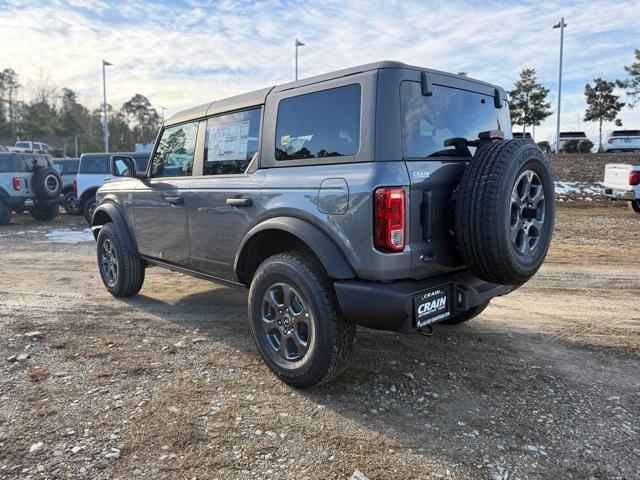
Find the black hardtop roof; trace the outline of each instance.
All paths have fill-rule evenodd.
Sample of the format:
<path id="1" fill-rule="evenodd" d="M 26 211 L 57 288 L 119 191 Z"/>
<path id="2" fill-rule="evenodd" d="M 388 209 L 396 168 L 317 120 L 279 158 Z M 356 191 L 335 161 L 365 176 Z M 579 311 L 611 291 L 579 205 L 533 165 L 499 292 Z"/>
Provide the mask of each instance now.
<path id="1" fill-rule="evenodd" d="M 640 130 L 634 129 L 627 129 L 623 130 L 615 130 L 612 132 L 612 136 L 636 136 L 640 135 Z"/>
<path id="2" fill-rule="evenodd" d="M 24 153 L 18 152 L 0 152 L 0 158 L 6 158 L 10 156 L 18 156 L 37 157 L 42 157 L 53 159 L 49 154 Z"/>
<path id="3" fill-rule="evenodd" d="M 364 72 L 385 69 L 405 69 L 423 71 L 447 76 L 460 78 L 504 91 L 501 87 L 466 76 L 410 65 L 395 61 L 380 61 L 376 62 L 334 71 L 283 84 L 265 88 L 207 103 L 185 110 L 174 115 L 165 121 L 164 125 L 169 126 L 228 111 L 238 110 L 265 103 L 268 94 L 297 88 Z"/>
<path id="4" fill-rule="evenodd" d="M 579 137 L 586 136 L 586 133 L 583 131 L 563 131 L 565 132 L 560 132 L 560 137 L 564 136 L 569 137 Z"/>

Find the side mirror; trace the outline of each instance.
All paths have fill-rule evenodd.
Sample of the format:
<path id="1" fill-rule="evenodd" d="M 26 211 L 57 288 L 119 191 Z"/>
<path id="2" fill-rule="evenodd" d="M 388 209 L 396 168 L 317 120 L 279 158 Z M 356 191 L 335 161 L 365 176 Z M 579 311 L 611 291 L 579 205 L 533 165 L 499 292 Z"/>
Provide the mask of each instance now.
<path id="1" fill-rule="evenodd" d="M 136 164 L 134 158 L 128 156 L 118 155 L 114 155 L 110 157 L 110 167 L 111 175 L 115 177 L 128 177 L 137 178 L 140 176 L 136 171 Z"/>

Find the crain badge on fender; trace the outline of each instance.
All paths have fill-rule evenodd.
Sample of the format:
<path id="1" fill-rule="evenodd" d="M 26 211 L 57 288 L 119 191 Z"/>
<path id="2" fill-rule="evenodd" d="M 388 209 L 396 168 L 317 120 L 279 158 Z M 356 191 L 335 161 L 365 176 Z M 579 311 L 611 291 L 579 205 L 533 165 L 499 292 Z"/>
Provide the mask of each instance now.
<path id="1" fill-rule="evenodd" d="M 414 171 L 412 174 L 414 178 L 429 178 L 430 176 L 430 172 L 426 171 Z"/>

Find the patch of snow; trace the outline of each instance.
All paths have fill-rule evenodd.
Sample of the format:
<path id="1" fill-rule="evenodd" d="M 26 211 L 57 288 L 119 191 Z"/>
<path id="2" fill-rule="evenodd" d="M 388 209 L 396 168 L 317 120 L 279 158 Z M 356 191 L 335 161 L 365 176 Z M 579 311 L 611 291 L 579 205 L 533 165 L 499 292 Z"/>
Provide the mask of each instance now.
<path id="1" fill-rule="evenodd" d="M 604 192 L 604 186 L 600 183 L 579 182 L 563 181 L 555 181 L 555 192 L 558 197 L 566 196 L 573 194 L 581 196 L 592 195 L 602 195 Z"/>
<path id="2" fill-rule="evenodd" d="M 48 239 L 54 242 L 61 243 L 77 243 L 93 241 L 94 239 L 91 229 L 87 228 L 81 231 L 69 229 L 63 229 L 53 230 L 49 232 L 45 235 Z"/>

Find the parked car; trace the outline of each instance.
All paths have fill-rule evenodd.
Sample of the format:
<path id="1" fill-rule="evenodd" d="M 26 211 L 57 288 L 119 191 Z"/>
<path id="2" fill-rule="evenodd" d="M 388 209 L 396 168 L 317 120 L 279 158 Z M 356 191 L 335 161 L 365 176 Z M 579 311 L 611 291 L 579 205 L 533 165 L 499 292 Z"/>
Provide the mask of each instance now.
<path id="1" fill-rule="evenodd" d="M 640 151 L 640 130 L 614 130 L 603 145 L 603 150 L 606 152 L 611 152 Z"/>
<path id="2" fill-rule="evenodd" d="M 576 145 L 585 140 L 588 140 L 586 133 L 582 131 L 576 131 L 574 132 L 560 132 L 559 137 L 559 152 L 563 152 L 566 142 L 571 141 L 575 141 Z M 558 153 L 556 150 L 556 143 L 554 138 L 551 144 L 552 151 Z"/>
<path id="3" fill-rule="evenodd" d="M 54 167 L 61 177 L 63 182 L 63 186 L 62 193 L 64 196 L 63 206 L 68 215 L 78 215 L 82 213 L 76 194 L 76 190 L 75 186 L 76 178 L 79 168 L 80 158 L 58 158 L 53 160 Z"/>
<path id="4" fill-rule="evenodd" d="M 635 212 L 640 214 L 640 165 L 636 165 L 613 163 L 605 165 L 604 185 L 605 189 L 605 195 L 613 199 L 628 201 L 630 209 Z"/>
<path id="5" fill-rule="evenodd" d="M 533 138 L 530 132 L 513 132 L 512 135 L 514 139 L 523 139 L 523 138 L 528 140 L 533 141 Z"/>
<path id="6" fill-rule="evenodd" d="M 554 186 L 547 158 L 537 146 L 524 139 L 512 139 L 507 96 L 502 88 L 466 77 L 393 62 L 379 62 L 323 75 L 214 102 L 179 113 L 164 123 L 147 170 L 140 170 L 131 156 L 114 155 L 111 159 L 112 174 L 123 179 L 106 183 L 98 190 L 91 228 L 97 240 L 97 259 L 103 284 L 112 295 L 122 298 L 136 294 L 143 285 L 146 267 L 157 265 L 218 282 L 249 287 L 248 314 L 255 343 L 266 364 L 286 383 L 305 388 L 329 380 L 345 368 L 351 353 L 356 323 L 367 327 L 407 333 L 439 323 L 461 323 L 479 315 L 494 297 L 509 293 L 534 275 L 546 255 L 554 226 Z"/>
<path id="7" fill-rule="evenodd" d="M 9 223 L 13 212 L 20 213 L 28 211 L 35 220 L 42 221 L 49 221 L 57 216 L 59 204 L 61 200 L 62 180 L 54 168 L 48 155 L 34 154 L 0 153 L 0 225 L 5 225 Z"/>
<path id="8" fill-rule="evenodd" d="M 104 182 L 113 178 L 110 172 L 109 159 L 110 155 L 103 153 L 89 153 L 81 155 L 78 173 L 76 177 L 76 196 L 78 200 L 78 207 L 85 217 L 90 224 L 95 206 L 95 194 L 98 189 Z M 141 170 L 146 170 L 150 152 L 137 153 L 125 152 L 117 155 L 125 155 L 130 156 L 135 159 L 137 168 Z"/>
<path id="9" fill-rule="evenodd" d="M 10 151 L 8 147 L 4 145 L 1 145 L 0 143 L 0 152 L 8 152 Z"/>
<path id="10" fill-rule="evenodd" d="M 22 153 L 49 153 L 50 147 L 46 144 L 41 142 L 25 141 L 18 141 L 13 148 L 12 151 Z"/>

